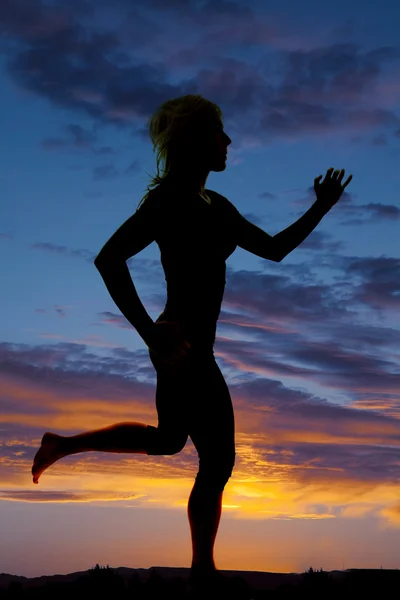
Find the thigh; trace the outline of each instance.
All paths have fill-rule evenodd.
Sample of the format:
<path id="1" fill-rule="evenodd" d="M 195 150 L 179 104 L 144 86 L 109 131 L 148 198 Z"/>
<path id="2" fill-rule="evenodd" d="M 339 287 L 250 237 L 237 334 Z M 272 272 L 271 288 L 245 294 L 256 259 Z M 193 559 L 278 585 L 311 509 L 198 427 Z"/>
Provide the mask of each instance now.
<path id="1" fill-rule="evenodd" d="M 170 367 L 162 364 L 151 350 L 149 350 L 149 356 L 157 374 L 156 399 L 156 406 L 158 418 L 158 429 L 163 429 L 168 430 L 175 429 L 184 430 L 188 435 L 189 425 L 189 405 L 192 392 L 193 378 L 191 374 L 191 366 L 192 362 L 188 356 L 184 358 L 178 367 Z"/>
<path id="2" fill-rule="evenodd" d="M 193 385 L 193 395 L 191 399 L 188 419 L 189 427 L 189 434 L 198 453 L 200 458 L 215 460 L 231 458 L 235 453 L 235 432 L 234 413 L 230 393 L 222 373 L 213 355 L 203 357 L 199 357 L 198 364 L 192 366 L 192 372 L 195 377 Z"/>
<path id="3" fill-rule="evenodd" d="M 184 429 L 190 436 L 198 451 L 200 447 L 205 449 L 206 445 L 225 448 L 234 446 L 234 415 L 230 393 L 224 378 L 215 359 L 212 348 L 205 350 L 190 350 L 178 368 L 169 369 L 160 365 L 153 353 L 149 351 L 150 358 L 157 373 L 156 404 L 158 419 L 158 427 L 172 429 Z"/>

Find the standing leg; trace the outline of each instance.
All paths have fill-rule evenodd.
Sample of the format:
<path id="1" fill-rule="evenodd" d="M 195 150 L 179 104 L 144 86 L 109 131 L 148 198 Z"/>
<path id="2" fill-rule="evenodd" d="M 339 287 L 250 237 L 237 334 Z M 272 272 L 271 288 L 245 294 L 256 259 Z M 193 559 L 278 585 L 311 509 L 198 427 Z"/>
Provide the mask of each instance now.
<path id="1" fill-rule="evenodd" d="M 191 574 L 196 577 L 216 573 L 216 568 L 213 555 L 215 541 L 221 517 L 223 490 L 231 474 L 235 458 L 234 425 L 234 417 L 230 393 L 211 349 L 195 350 L 193 345 L 185 360 L 185 367 L 176 373 L 158 372 L 157 383 L 156 403 L 159 420 L 159 430 L 172 432 L 177 427 L 183 432 L 188 432 L 199 455 L 199 471 L 189 498 L 187 510 L 192 540 L 192 553 Z M 150 352 L 153 364 L 157 369 L 157 364 Z M 158 453 L 155 445 L 152 455 Z M 174 436 L 178 441 L 180 436 Z"/>
<path id="2" fill-rule="evenodd" d="M 221 516 L 223 491 L 211 488 L 207 489 L 196 481 L 190 495 L 188 505 L 188 515 L 191 533 L 192 543 L 192 558 L 191 569 L 193 573 L 199 572 L 204 573 L 212 572 L 216 571 L 213 553 L 216 536 L 218 529 Z"/>
<path id="3" fill-rule="evenodd" d="M 202 383 L 197 389 L 192 401 L 190 436 L 198 452 L 199 458 L 199 470 L 188 503 L 188 515 L 192 540 L 192 557 L 191 574 L 195 577 L 216 573 L 214 557 L 214 545 L 221 517 L 223 492 L 225 486 L 231 475 L 235 460 L 234 416 L 230 393 L 218 365 L 213 356 L 212 359 L 207 358 L 202 365 Z M 196 378 L 197 384 L 201 378 Z"/>

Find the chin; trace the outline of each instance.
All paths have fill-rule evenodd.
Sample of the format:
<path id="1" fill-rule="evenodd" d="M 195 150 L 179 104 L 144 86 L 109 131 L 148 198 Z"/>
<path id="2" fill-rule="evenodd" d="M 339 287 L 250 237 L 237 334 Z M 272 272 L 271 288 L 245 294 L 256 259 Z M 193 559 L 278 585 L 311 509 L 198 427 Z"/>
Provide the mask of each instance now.
<path id="1" fill-rule="evenodd" d="M 221 161 L 220 161 L 213 166 L 211 170 L 216 172 L 220 172 L 225 170 L 226 168 L 226 160 L 225 158 Z"/>

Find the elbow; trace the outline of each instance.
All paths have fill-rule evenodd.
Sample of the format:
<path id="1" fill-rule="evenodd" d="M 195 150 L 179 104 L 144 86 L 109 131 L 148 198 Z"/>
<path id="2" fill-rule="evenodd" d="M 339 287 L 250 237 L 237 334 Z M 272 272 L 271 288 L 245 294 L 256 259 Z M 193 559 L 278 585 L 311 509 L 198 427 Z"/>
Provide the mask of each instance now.
<path id="1" fill-rule="evenodd" d="M 94 261 L 94 265 L 101 274 L 107 272 L 113 271 L 114 272 L 126 268 L 127 264 L 126 259 L 117 254 L 111 253 L 110 252 L 104 253 L 100 252 L 97 256 Z"/>
<path id="2" fill-rule="evenodd" d="M 284 252 L 281 244 L 277 236 L 277 235 L 273 236 L 270 245 L 270 250 L 271 260 L 277 263 L 280 263 L 283 259 L 286 256 Z"/>
<path id="3" fill-rule="evenodd" d="M 279 263 L 285 258 L 285 254 L 278 248 L 280 247 L 275 246 L 274 257 L 274 261 L 278 263 Z"/>
<path id="4" fill-rule="evenodd" d="M 94 260 L 94 264 L 98 271 L 103 271 L 108 268 L 112 265 L 114 265 L 117 259 L 109 254 L 103 254 L 100 252 L 96 257 Z"/>
<path id="5" fill-rule="evenodd" d="M 101 268 L 102 264 L 104 264 L 104 258 L 100 255 L 102 254 L 98 254 L 94 260 L 94 262 L 93 260 L 95 266 L 99 271 Z"/>

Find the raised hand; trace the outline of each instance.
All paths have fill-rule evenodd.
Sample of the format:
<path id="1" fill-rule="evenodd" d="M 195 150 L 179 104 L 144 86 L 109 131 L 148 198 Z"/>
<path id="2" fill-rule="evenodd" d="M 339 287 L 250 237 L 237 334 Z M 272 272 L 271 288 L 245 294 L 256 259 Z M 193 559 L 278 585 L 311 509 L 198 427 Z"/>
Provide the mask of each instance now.
<path id="1" fill-rule="evenodd" d="M 328 212 L 339 200 L 344 190 L 352 178 L 351 174 L 343 185 L 342 182 L 346 170 L 335 170 L 331 168 L 327 170 L 324 180 L 320 184 L 320 180 L 324 176 L 320 175 L 314 179 L 314 188 L 317 198 L 316 202 Z"/>

